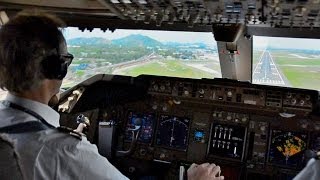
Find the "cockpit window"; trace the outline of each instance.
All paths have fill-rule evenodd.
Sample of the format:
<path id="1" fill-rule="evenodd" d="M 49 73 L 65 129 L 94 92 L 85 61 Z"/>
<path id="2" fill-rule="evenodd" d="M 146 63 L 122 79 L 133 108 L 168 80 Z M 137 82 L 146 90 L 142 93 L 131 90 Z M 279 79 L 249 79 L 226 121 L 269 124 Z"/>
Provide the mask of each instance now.
<path id="1" fill-rule="evenodd" d="M 264 37 L 254 36 L 253 43 L 253 60 L 252 81 L 256 84 L 262 84 L 280 86 L 302 88 L 320 90 L 320 40 L 310 39 L 287 38 L 269 37 Z"/>
<path id="2" fill-rule="evenodd" d="M 108 31 L 104 32 L 99 29 L 95 29 L 92 31 L 81 31 L 73 27 L 65 29 L 64 34 L 67 40 L 68 47 L 68 51 L 73 54 L 75 58 L 69 67 L 69 71 L 63 83 L 63 87 L 70 87 L 96 74 L 109 74 L 133 76 L 137 76 L 143 74 L 166 76 L 194 78 L 196 79 L 221 77 L 221 70 L 216 43 L 211 32 L 187 32 L 165 31 L 135 30 L 117 30 L 114 32 Z"/>

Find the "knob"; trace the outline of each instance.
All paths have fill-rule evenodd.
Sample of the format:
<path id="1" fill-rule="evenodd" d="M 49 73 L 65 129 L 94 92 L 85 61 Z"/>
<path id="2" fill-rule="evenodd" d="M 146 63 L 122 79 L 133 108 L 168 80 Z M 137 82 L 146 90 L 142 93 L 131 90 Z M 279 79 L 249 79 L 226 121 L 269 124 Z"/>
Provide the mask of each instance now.
<path id="1" fill-rule="evenodd" d="M 75 99 L 74 96 L 70 96 L 69 98 L 68 96 L 68 101 L 73 101 Z"/>
<path id="2" fill-rule="evenodd" d="M 242 122 L 247 122 L 248 118 L 246 117 L 244 117 L 240 120 L 242 120 Z"/>
<path id="3" fill-rule="evenodd" d="M 297 101 L 294 97 L 291 101 L 291 104 L 294 105 L 295 105 Z"/>
<path id="4" fill-rule="evenodd" d="M 187 97 L 189 95 L 189 91 L 185 90 L 184 93 Z"/>
<path id="5" fill-rule="evenodd" d="M 156 83 L 153 87 L 154 90 L 157 91 L 159 87 L 158 86 Z"/>
<path id="6" fill-rule="evenodd" d="M 266 126 L 262 125 L 261 127 L 260 125 L 260 130 L 263 131 L 267 130 L 266 129 Z"/>
<path id="7" fill-rule="evenodd" d="M 68 109 L 69 111 L 69 106 L 64 104 L 58 106 L 58 111 L 63 112 L 67 111 Z"/>
<path id="8" fill-rule="evenodd" d="M 129 166 L 129 172 L 131 173 L 135 172 L 136 168 L 135 170 L 135 167 L 131 166 L 130 168 Z"/>
<path id="9" fill-rule="evenodd" d="M 204 94 L 205 93 L 204 89 L 203 89 L 199 90 L 199 92 L 200 94 Z"/>
<path id="10" fill-rule="evenodd" d="M 300 100 L 300 105 L 303 106 L 305 102 L 303 101 L 305 100 Z"/>
<path id="11" fill-rule="evenodd" d="M 161 85 L 160 88 L 161 91 L 164 91 L 166 89 L 164 85 Z"/>
<path id="12" fill-rule="evenodd" d="M 306 100 L 310 100 L 310 95 L 307 95 L 306 98 Z"/>
<path id="13" fill-rule="evenodd" d="M 232 92 L 230 91 L 228 91 L 227 94 L 228 97 L 231 97 L 232 96 Z"/>
<path id="14" fill-rule="evenodd" d="M 288 93 L 287 96 L 287 98 L 292 98 L 292 94 L 290 93 Z"/>
<path id="15" fill-rule="evenodd" d="M 307 123 L 302 123 L 301 126 L 301 128 L 306 129 L 308 125 Z"/>
<path id="16" fill-rule="evenodd" d="M 161 159 L 165 158 L 167 156 L 163 153 L 161 153 L 160 156 Z"/>
<path id="17" fill-rule="evenodd" d="M 146 155 L 146 152 L 148 152 L 144 149 L 140 149 L 140 155 L 142 156 Z"/>
<path id="18" fill-rule="evenodd" d="M 78 90 L 74 90 L 72 93 L 72 94 L 77 95 L 77 96 L 81 94 L 82 93 Z"/>
<path id="19" fill-rule="evenodd" d="M 212 116 L 215 117 L 217 117 L 217 113 L 215 111 Z"/>
<path id="20" fill-rule="evenodd" d="M 163 111 L 167 111 L 167 109 L 168 109 L 166 105 L 165 104 L 162 108 Z"/>
<path id="21" fill-rule="evenodd" d="M 156 105 L 155 103 L 152 107 L 153 110 L 156 110 L 158 107 L 157 103 Z"/>
<path id="22" fill-rule="evenodd" d="M 232 118 L 229 114 L 226 118 L 227 120 L 231 120 Z"/>
<path id="23" fill-rule="evenodd" d="M 181 101 L 179 99 L 175 98 L 173 99 L 173 103 L 177 104 L 177 105 L 181 104 Z"/>

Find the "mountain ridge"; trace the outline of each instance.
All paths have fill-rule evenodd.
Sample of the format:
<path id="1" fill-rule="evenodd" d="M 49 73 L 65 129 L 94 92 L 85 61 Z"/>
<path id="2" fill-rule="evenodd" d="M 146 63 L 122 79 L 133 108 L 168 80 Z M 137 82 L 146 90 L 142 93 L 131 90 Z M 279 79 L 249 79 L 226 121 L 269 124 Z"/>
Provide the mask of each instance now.
<path id="1" fill-rule="evenodd" d="M 120 46 L 139 47 L 159 47 L 168 46 L 172 47 L 183 46 L 192 46 L 196 45 L 202 48 L 209 46 L 207 44 L 199 42 L 191 43 L 171 42 L 161 42 L 152 38 L 148 36 L 137 34 L 132 34 L 121 38 L 110 40 L 105 38 L 99 37 L 80 37 L 69 39 L 67 40 L 67 44 L 70 45 L 109 45 L 111 44 Z"/>
<path id="2" fill-rule="evenodd" d="M 147 36 L 136 34 L 132 34 L 125 37 L 113 40 L 112 41 L 113 44 L 120 45 L 130 46 L 145 47 L 155 47 L 164 45 L 160 42 L 154 39 Z"/>

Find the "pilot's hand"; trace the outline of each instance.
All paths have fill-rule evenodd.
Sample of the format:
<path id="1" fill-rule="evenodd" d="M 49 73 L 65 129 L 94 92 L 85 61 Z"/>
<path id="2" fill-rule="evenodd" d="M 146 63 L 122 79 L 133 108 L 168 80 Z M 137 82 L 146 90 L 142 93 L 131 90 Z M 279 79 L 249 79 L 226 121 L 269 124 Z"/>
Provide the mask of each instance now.
<path id="1" fill-rule="evenodd" d="M 215 166 L 217 165 L 213 164 L 206 163 L 198 165 L 194 163 L 193 163 L 187 171 L 188 180 L 223 180 L 224 178 L 224 176 L 220 176 L 221 171 L 220 166 Z"/>
<path id="2" fill-rule="evenodd" d="M 78 128 L 73 131 L 80 133 L 83 133 L 83 130 L 87 128 L 88 126 L 84 123 L 79 123 L 78 127 L 76 127 Z"/>

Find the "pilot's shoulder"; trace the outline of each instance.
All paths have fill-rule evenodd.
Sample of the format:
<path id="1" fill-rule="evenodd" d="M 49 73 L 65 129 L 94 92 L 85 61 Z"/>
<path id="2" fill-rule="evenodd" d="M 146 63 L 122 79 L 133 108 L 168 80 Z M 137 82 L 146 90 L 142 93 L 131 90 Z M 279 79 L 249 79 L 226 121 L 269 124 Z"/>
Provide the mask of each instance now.
<path id="1" fill-rule="evenodd" d="M 68 127 L 62 126 L 58 127 L 57 126 L 57 130 L 62 133 L 64 133 L 68 135 L 81 141 L 84 135 L 84 134 L 74 131 L 75 130 Z"/>
<path id="2" fill-rule="evenodd" d="M 44 136 L 42 137 L 45 139 L 46 143 L 44 143 L 48 146 L 49 145 L 58 148 L 60 147 L 69 149 L 69 150 L 82 148 L 89 149 L 94 149 L 97 147 L 89 142 L 84 134 L 76 132 L 73 129 L 65 127 L 59 127 L 55 129 L 50 131 L 46 131 Z"/>

